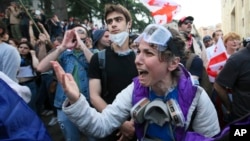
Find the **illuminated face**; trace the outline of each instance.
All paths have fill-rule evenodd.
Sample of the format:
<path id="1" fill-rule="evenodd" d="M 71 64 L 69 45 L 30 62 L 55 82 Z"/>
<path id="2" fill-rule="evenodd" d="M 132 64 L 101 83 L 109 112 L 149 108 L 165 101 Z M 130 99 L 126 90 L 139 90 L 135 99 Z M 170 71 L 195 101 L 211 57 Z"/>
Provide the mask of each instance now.
<path id="1" fill-rule="evenodd" d="M 148 43 L 143 40 L 142 40 L 139 45 L 135 62 L 139 75 L 138 77 L 140 82 L 143 86 L 151 86 L 155 85 L 159 82 L 163 80 L 165 78 L 169 79 L 170 77 L 170 71 L 168 71 L 168 63 L 165 61 L 160 61 L 159 58 L 159 53 L 157 49 L 152 47 Z"/>
<path id="2" fill-rule="evenodd" d="M 27 44 L 21 44 L 18 46 L 18 50 L 20 54 L 21 55 L 25 56 L 26 55 L 30 52 L 30 49 Z"/>
<path id="3" fill-rule="evenodd" d="M 106 21 L 108 28 L 108 29 L 111 34 L 115 34 L 125 31 L 127 31 L 128 27 L 129 28 L 126 22 L 126 19 L 124 15 L 120 13 L 116 12 L 111 12 L 113 13 L 109 13 L 107 16 Z"/>
<path id="4" fill-rule="evenodd" d="M 105 32 L 101 39 L 99 40 L 100 44 L 106 47 L 110 46 L 111 41 L 110 41 L 109 37 L 109 33 L 110 32 L 106 31 Z"/>
<path id="5" fill-rule="evenodd" d="M 228 51 L 229 50 L 237 50 L 240 46 L 240 40 L 239 39 L 235 39 L 232 38 L 228 39 L 226 43 L 225 44 L 225 45 Z"/>
<path id="6" fill-rule="evenodd" d="M 185 20 L 181 25 L 179 28 L 180 31 L 185 31 L 183 32 L 191 33 L 192 29 L 192 26 L 193 22 L 189 20 Z"/>

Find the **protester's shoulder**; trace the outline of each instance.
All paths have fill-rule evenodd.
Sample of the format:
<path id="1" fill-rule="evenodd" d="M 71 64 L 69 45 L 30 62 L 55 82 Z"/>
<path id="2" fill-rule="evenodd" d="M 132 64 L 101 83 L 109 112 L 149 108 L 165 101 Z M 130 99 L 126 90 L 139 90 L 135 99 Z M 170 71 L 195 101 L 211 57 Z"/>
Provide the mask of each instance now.
<path id="1" fill-rule="evenodd" d="M 197 55 L 196 55 L 193 60 L 192 64 L 196 65 L 200 66 L 199 65 L 203 66 L 203 62 L 201 58 Z"/>
<path id="2" fill-rule="evenodd" d="M 4 42 L 2 43 L 0 43 L 1 51 L 3 49 L 12 51 L 13 50 L 16 48 Z"/>
<path id="3" fill-rule="evenodd" d="M 2 44 L 1 49 L 1 51 L 5 53 L 10 53 L 19 54 L 17 48 L 14 47 L 6 43 L 2 43 L 1 46 Z"/>
<path id="4" fill-rule="evenodd" d="M 250 59 L 250 51 L 249 53 L 246 49 L 242 49 L 242 50 L 235 53 L 230 56 L 227 61 L 228 63 L 232 63 L 240 65 L 241 63 L 240 62 Z"/>
<path id="5" fill-rule="evenodd" d="M 94 66 L 99 64 L 97 63 L 99 59 L 98 57 L 98 53 L 97 53 L 93 54 L 93 56 L 91 58 L 89 65 Z"/>
<path id="6" fill-rule="evenodd" d="M 105 52 L 110 53 L 115 53 L 113 49 L 111 48 L 113 47 L 106 47 Z"/>

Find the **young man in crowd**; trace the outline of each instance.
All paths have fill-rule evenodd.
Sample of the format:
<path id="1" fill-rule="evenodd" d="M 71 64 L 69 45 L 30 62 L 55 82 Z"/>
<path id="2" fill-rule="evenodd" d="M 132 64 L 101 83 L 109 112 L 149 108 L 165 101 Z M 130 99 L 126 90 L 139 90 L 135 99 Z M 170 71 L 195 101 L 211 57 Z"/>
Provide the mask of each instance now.
<path id="1" fill-rule="evenodd" d="M 109 35 L 111 42 L 111 47 L 106 48 L 105 55 L 105 66 L 104 70 L 100 69 L 99 65 L 98 53 L 94 54 L 91 60 L 89 68 L 89 74 L 90 80 L 89 80 L 91 104 L 95 107 L 97 111 L 101 112 L 107 105 L 112 103 L 118 93 L 123 89 L 129 84 L 131 83 L 133 78 L 138 75 L 134 61 L 135 61 L 135 54 L 129 47 L 129 30 L 131 27 L 132 19 L 130 14 L 128 10 L 124 7 L 118 4 L 119 5 L 106 5 L 105 10 L 105 19 L 110 35 Z M 128 121 L 124 122 L 121 127 L 110 135 L 105 138 L 99 140 L 103 141 L 116 141 L 119 139 L 125 139 L 129 140 L 133 139 L 134 135 L 134 123 L 128 119 Z"/>
<path id="2" fill-rule="evenodd" d="M 207 35 L 203 37 L 203 42 L 206 48 L 207 48 L 213 45 L 214 42 L 213 41 L 212 37 L 208 35 Z"/>
<path id="3" fill-rule="evenodd" d="M 200 57 L 201 57 L 201 58 L 203 62 L 204 67 L 206 67 L 207 63 L 206 50 L 203 44 L 200 45 L 197 41 L 193 36 L 191 33 L 192 29 L 192 26 L 194 19 L 192 16 L 186 16 L 188 17 L 184 17 L 179 20 L 178 25 L 179 32 L 183 34 L 188 37 L 188 41 L 187 39 L 188 44 L 187 46 L 189 50 L 193 53 L 194 53 Z"/>
<path id="4" fill-rule="evenodd" d="M 98 29 L 94 31 L 93 36 L 93 50 L 94 54 L 96 52 L 102 51 L 101 50 L 105 49 L 105 48 L 110 46 L 109 31 L 107 30 L 102 29 Z"/>

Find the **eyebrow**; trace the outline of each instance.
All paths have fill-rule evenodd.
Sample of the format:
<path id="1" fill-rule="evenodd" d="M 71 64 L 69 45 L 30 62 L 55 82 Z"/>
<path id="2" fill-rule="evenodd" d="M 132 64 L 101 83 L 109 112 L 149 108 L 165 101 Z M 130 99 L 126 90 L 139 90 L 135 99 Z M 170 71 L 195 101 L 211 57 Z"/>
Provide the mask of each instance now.
<path id="1" fill-rule="evenodd" d="M 110 20 L 113 19 L 111 20 L 119 18 L 124 18 L 122 16 L 118 16 L 116 17 L 107 19 L 106 21 Z"/>

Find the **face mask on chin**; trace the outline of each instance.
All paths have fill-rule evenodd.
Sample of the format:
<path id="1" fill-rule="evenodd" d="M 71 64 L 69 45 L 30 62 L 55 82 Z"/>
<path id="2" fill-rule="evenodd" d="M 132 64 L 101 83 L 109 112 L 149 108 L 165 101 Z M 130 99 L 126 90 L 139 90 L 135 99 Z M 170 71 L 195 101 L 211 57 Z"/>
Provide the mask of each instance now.
<path id="1" fill-rule="evenodd" d="M 109 37 L 110 35 L 110 40 L 116 44 L 120 47 L 123 45 L 129 35 L 129 33 L 125 31 L 122 32 L 117 34 L 110 34 Z"/>

